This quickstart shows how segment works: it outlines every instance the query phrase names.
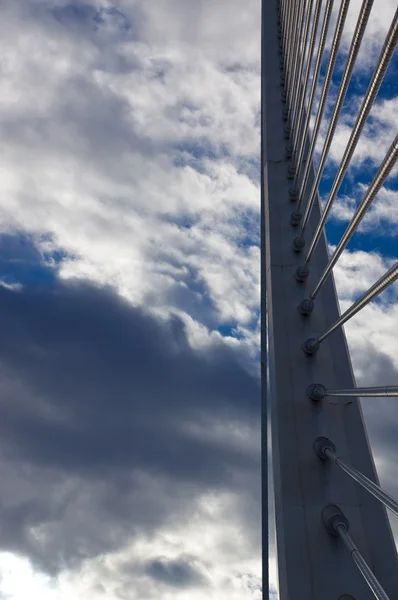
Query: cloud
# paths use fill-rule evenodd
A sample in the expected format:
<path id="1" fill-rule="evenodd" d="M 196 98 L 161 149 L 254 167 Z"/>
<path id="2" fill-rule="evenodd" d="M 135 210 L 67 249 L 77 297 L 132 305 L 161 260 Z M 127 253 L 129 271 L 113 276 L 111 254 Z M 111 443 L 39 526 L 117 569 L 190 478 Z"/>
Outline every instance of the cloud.
<path id="1" fill-rule="evenodd" d="M 361 135 L 358 141 L 350 163 L 349 174 L 354 180 L 359 177 L 367 179 L 374 176 L 394 139 L 395 132 L 392 123 L 397 114 L 398 104 L 396 98 L 390 99 L 383 98 L 381 91 L 380 94 L 381 98 L 377 98 L 366 121 Z M 358 115 L 364 96 L 350 94 L 345 101 L 331 145 L 325 169 L 325 174 L 328 178 L 334 175 L 340 165 L 345 150 Z M 318 142 L 318 155 L 321 152 L 329 124 L 329 120 L 324 120 L 322 125 Z M 334 101 L 329 102 L 327 114 L 331 115 L 334 108 Z M 396 166 L 391 172 L 390 179 L 398 174 Z M 331 94 L 331 98 L 335 99 L 335 94 Z"/>
<path id="2" fill-rule="evenodd" d="M 203 580 L 201 576 L 193 566 L 191 565 L 189 560 L 182 558 L 178 560 L 168 561 L 161 557 L 151 561 L 147 567 L 147 573 L 154 579 L 160 582 L 162 582 L 173 587 L 188 587 L 200 585 Z"/>
<path id="3" fill-rule="evenodd" d="M 344 326 L 349 344 L 351 357 L 358 386 L 373 386 L 396 385 L 398 381 L 398 359 L 396 334 L 398 318 L 398 308 L 397 299 L 398 287 L 396 282 L 374 302 L 370 303 Z M 363 398 L 361 404 L 381 484 L 388 491 L 398 498 L 398 487 L 396 475 L 396 436 L 398 428 L 398 421 L 395 398 Z M 397 259 L 386 259 L 375 253 L 357 251 L 349 252 L 345 251 L 335 268 L 336 285 L 339 293 L 341 310 L 346 310 L 358 296 L 370 287 L 387 269 Z M 398 538 L 398 519 L 393 515 L 389 514 L 396 540 Z"/>
<path id="4" fill-rule="evenodd" d="M 0 289 L 2 340 L 1 465 L 4 491 L 0 513 L 1 570 L 12 575 L 0 590 L 15 600 L 26 599 L 26 590 L 15 591 L 22 572 L 40 598 L 125 599 L 172 597 L 178 600 L 240 600 L 260 597 L 258 376 L 259 324 L 259 180 L 260 2 L 160 0 L 156 3 L 125 0 L 115 3 L 25 0 L 17 3 L 2 2 L 0 123 L 2 140 L 2 232 L 8 235 L 1 251 L 14 247 L 2 264 L 6 271 Z M 396 318 L 390 299 L 347 327 L 359 381 L 393 380 L 396 366 L 393 334 Z M 365 75 L 370 78 L 370 61 L 378 54 L 395 7 L 391 0 L 378 11 L 376 2 L 354 79 L 360 90 L 350 96 L 332 150 L 326 178 L 331 178 L 352 126 Z M 347 179 L 365 167 L 374 170 L 384 155 L 396 106 L 389 97 L 376 103 Z M 339 271 L 342 304 L 351 301 L 386 265 L 380 256 L 354 254 Z M 373 415 L 372 439 L 384 479 L 389 484 L 393 473 L 392 448 L 382 455 L 382 413 Z M 387 212 L 374 204 L 373 220 L 392 227 L 393 194 Z M 40 262 L 40 289 L 32 289 L 28 278 Z M 360 2 L 352 2 L 346 30 L 351 31 Z M 370 322 L 374 316 L 382 326 L 379 339 Z M 23 559 L 33 560 L 34 573 Z M 21 252 L 21 238 L 30 241 Z"/>
<path id="5" fill-rule="evenodd" d="M 194 350 L 189 346 L 182 321 L 176 318 L 161 322 L 123 301 L 111 291 L 84 284 L 58 283 L 55 287 L 14 291 L 0 287 L 0 298 L 3 339 L 1 355 L 2 388 L 1 417 L 1 468 L 5 491 L 0 512 L 1 544 L 3 549 L 27 556 L 41 569 L 53 575 L 67 569 L 80 569 L 86 562 L 117 551 L 141 537 L 154 535 L 169 523 L 189 520 L 190 508 L 208 493 L 239 495 L 244 516 L 253 500 L 259 511 L 259 499 L 252 498 L 254 481 L 259 475 L 259 458 L 257 450 L 259 399 L 258 382 L 240 364 L 238 355 L 240 351 L 220 342 L 204 351 Z M 171 586 L 202 582 L 194 567 L 182 559 L 153 556 L 142 569 L 146 576 Z M 249 480 L 251 484 L 248 496 L 244 486 Z"/>
<path id="6" fill-rule="evenodd" d="M 341 302 L 349 302 L 365 292 L 397 261 L 392 257 L 386 257 L 377 252 L 367 252 L 359 250 L 345 250 L 339 259 L 333 271 L 335 276 L 338 289 L 338 295 Z M 396 284 L 392 284 L 383 294 L 382 298 L 387 299 L 391 303 L 396 302 L 398 289 Z M 333 252 L 335 247 L 331 246 L 329 251 Z"/>
<path id="7" fill-rule="evenodd" d="M 392 21 L 396 8 L 396 3 L 392 0 L 388 0 L 381 2 L 376 0 L 373 5 L 363 40 L 358 57 L 358 65 L 364 71 L 370 73 L 373 68 L 380 53 L 386 36 Z M 342 51 L 347 53 L 352 40 L 362 3 L 362 0 L 354 0 L 350 5 L 348 10 L 346 23 L 343 34 L 342 45 Z M 339 5 L 334 7 L 334 12 L 337 13 Z"/>
<path id="8" fill-rule="evenodd" d="M 394 236 L 398 235 L 398 208 L 397 210 L 398 191 L 394 189 L 388 189 L 383 186 L 362 220 L 358 228 L 358 232 L 372 235 L 385 236 Z M 337 221 L 348 222 L 353 216 L 358 204 L 355 197 L 351 196 L 340 196 L 334 204 L 331 213 L 331 218 Z M 367 190 L 367 185 L 358 184 L 359 198 L 361 200 Z"/>
<path id="9" fill-rule="evenodd" d="M 2 140 L 3 249 L 8 249 L 4 286 L 18 286 L 19 294 L 3 287 L 0 292 L 9 345 L 2 350 L 4 433 L 1 468 L 7 487 L 0 509 L 3 542 L 0 567 L 4 575 L 0 590 L 17 600 L 28 592 L 18 586 L 20 572 L 39 597 L 141 599 L 170 595 L 179 600 L 199 600 L 201 596 L 236 599 L 260 597 L 258 372 L 250 356 L 258 352 L 259 245 L 258 224 L 259 124 L 258 3 L 227 5 L 160 3 L 155 9 L 147 3 L 119 2 L 116 9 L 96 3 L 34 2 L 3 3 L 0 120 Z M 40 290 L 29 287 L 28 273 L 40 270 Z M 192 587 L 177 586 L 179 576 L 194 579 Z M 28 253 L 20 252 L 16 240 L 27 240 Z M 12 269 L 18 251 L 24 262 Z"/>
<path id="10" fill-rule="evenodd" d="M 1 183 L 4 197 L 4 227 L 9 231 L 27 230 L 67 256 L 60 266 L 61 278 L 81 277 L 114 287 L 136 304 L 171 306 L 181 310 L 181 294 L 195 285 L 203 302 L 209 295 L 215 305 L 214 319 L 248 324 L 259 298 L 258 245 L 258 101 L 259 72 L 247 60 L 240 64 L 214 61 L 213 50 L 199 54 L 193 45 L 176 37 L 174 44 L 154 38 L 143 42 L 144 26 L 139 40 L 129 32 L 114 39 L 91 4 L 77 7 L 63 4 L 50 10 L 38 2 L 40 20 L 29 6 L 8 9 L 4 38 L 4 72 L 5 88 L 0 115 L 5 173 Z M 143 8 L 128 5 L 120 9 L 128 23 L 145 22 L 150 28 L 151 18 L 142 16 Z M 203 310 L 194 315 L 200 321 L 207 320 Z M 123 18 L 109 11 L 107 20 Z M 17 25 L 23 19 L 24 29 Z"/>
<path id="11" fill-rule="evenodd" d="M 382 3 L 374 2 L 357 57 L 350 82 L 330 148 L 324 174 L 324 182 L 330 179 L 331 184 L 339 166 L 353 127 L 389 30 L 395 15 L 396 5 L 392 0 Z M 350 180 L 350 187 L 359 180 L 368 179 L 373 170 L 379 166 L 394 138 L 397 108 L 396 88 L 397 64 L 396 56 L 393 56 L 389 66 L 383 77 L 383 82 L 366 121 L 349 166 L 346 178 Z M 363 1 L 357 0 L 350 3 L 344 28 L 336 65 L 333 74 L 324 114 L 316 146 L 316 159 L 320 156 L 333 110 L 353 35 Z M 332 38 L 340 4 L 336 3 L 333 8 L 331 25 L 329 32 L 327 48 L 322 62 L 324 71 L 329 58 Z M 322 73 L 318 85 L 311 123 L 313 123 L 318 106 L 323 79 Z M 392 172 L 396 176 L 398 172 L 397 167 Z"/>

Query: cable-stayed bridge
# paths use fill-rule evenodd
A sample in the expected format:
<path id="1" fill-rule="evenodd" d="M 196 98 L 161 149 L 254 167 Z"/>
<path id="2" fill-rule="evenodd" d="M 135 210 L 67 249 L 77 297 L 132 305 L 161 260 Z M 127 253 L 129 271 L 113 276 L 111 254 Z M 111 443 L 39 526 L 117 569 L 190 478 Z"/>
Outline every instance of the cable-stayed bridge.
<path id="1" fill-rule="evenodd" d="M 398 278 L 398 261 L 344 312 L 340 315 L 333 277 L 333 269 L 396 163 L 398 155 L 398 126 L 391 133 L 391 144 L 373 179 L 367 187 L 332 255 L 328 254 L 325 226 L 395 51 L 398 40 L 398 8 L 395 13 L 363 99 L 357 110 L 356 118 L 333 182 L 321 207 L 319 187 L 373 6 L 373 0 L 363 0 L 348 53 L 344 58 L 342 73 L 327 122 L 326 135 L 319 150 L 321 124 L 327 110 L 336 62 L 341 59 L 341 42 L 350 0 L 338 0 L 338 17 L 332 20 L 333 0 L 262 0 L 262 211 L 262 367 L 263 401 L 262 417 L 263 493 L 263 597 L 268 599 L 268 443 L 272 448 L 273 492 L 275 508 L 276 551 L 280 600 L 398 600 L 398 557 L 386 511 L 398 514 L 398 501 L 380 487 L 362 416 L 358 397 L 398 396 L 398 386 L 385 386 L 382 381 L 375 388 L 356 388 L 350 356 L 342 326 Z M 313 161 L 316 148 L 320 155 L 318 162 Z"/>

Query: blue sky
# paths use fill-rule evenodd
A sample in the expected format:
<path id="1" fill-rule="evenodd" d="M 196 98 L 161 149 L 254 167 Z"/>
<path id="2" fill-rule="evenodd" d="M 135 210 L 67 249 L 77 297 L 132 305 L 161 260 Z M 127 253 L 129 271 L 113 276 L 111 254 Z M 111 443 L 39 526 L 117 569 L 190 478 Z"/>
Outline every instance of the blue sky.
<path id="1" fill-rule="evenodd" d="M 259 188 L 260 5 L 258 1 L 120 0 L 116 2 L 49 0 L 0 1 L 1 81 L 0 113 L 2 173 L 0 301 L 3 339 L 0 361 L 2 379 L 0 465 L 5 491 L 0 500 L 0 598 L 41 600 L 152 600 L 258 600 L 261 596 L 260 532 L 259 327 Z M 395 170 L 335 271 L 342 309 L 377 279 L 397 255 L 398 179 Z M 396 132 L 398 63 L 395 55 L 326 230 L 333 245 L 348 223 L 349 212 L 372 178 Z M 358 383 L 369 384 L 396 383 L 398 372 L 396 334 L 398 307 L 395 288 L 346 327 Z M 320 190 L 322 197 L 328 192 L 359 99 L 364 93 L 395 8 L 393 1 L 376 1 Z M 381 478 L 390 491 L 397 493 L 394 430 L 397 420 L 389 404 L 363 405 Z M 346 51 L 360 5 L 353 1 L 341 50 Z M 342 62 L 340 58 L 331 93 L 336 93 Z"/>

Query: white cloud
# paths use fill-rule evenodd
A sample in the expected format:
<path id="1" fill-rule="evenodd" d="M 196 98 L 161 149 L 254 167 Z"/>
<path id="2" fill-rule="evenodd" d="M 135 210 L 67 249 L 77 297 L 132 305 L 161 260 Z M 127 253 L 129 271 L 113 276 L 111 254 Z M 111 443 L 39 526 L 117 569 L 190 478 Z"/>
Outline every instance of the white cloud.
<path id="1" fill-rule="evenodd" d="M 359 169 L 365 166 L 367 170 L 374 169 L 373 175 L 385 156 L 396 135 L 392 122 L 397 119 L 398 100 L 394 98 L 390 100 L 385 99 L 376 101 L 366 122 L 350 163 L 350 169 Z M 327 167 L 330 174 L 336 172 L 340 164 L 351 134 L 352 128 L 356 121 L 363 97 L 354 96 L 349 98 L 344 105 L 329 152 Z M 319 154 L 321 152 L 328 128 L 328 121 L 324 119 L 317 145 Z M 390 177 L 397 176 L 397 166 L 392 171 Z M 328 114 L 330 115 L 334 106 L 334 101 L 329 106 Z"/>
<path id="2" fill-rule="evenodd" d="M 368 289 L 380 278 L 382 274 L 396 262 L 396 258 L 386 258 L 375 252 L 355 251 L 346 251 L 341 256 L 335 267 L 333 272 L 335 277 L 339 298 L 341 302 L 351 302 Z M 390 301 L 396 301 L 398 292 L 396 284 L 393 284 L 381 297 Z M 332 245 L 330 249 L 332 253 L 334 249 Z"/>
<path id="3" fill-rule="evenodd" d="M 255 122 L 258 109 L 258 73 L 246 65 L 237 70 L 225 71 L 225 65 L 210 59 L 186 40 L 150 42 L 122 40 L 113 47 L 105 46 L 105 55 L 121 57 L 133 67 L 128 73 L 109 70 L 103 62 L 101 41 L 92 33 L 78 44 L 74 33 L 46 16 L 42 23 L 31 18 L 21 30 L 10 16 L 6 34 L 15 36 L 17 42 L 11 45 L 5 37 L 5 76 L 7 92 L 3 98 L 2 113 L 4 138 L 2 193 L 4 198 L 4 226 L 8 229 L 25 229 L 39 236 L 46 236 L 44 246 L 49 249 L 48 232 L 52 237 L 53 248 L 61 248 L 72 256 L 61 265 L 60 277 L 86 277 L 102 283 L 111 283 L 135 303 L 170 304 L 170 291 L 192 276 L 215 305 L 220 319 L 247 324 L 258 301 L 257 235 L 254 231 L 258 205 L 259 187 L 241 169 L 245 169 L 245 161 L 254 159 L 258 151 L 258 135 Z M 242 224 L 243 216 L 251 220 L 254 238 L 247 246 L 237 247 L 236 241 L 247 236 L 247 224 Z M 213 150 L 218 157 L 214 162 L 199 155 Z"/>
<path id="4" fill-rule="evenodd" d="M 394 0 L 375 0 L 362 43 L 358 58 L 358 65 L 362 68 L 367 69 L 368 73 L 372 70 L 380 53 L 396 9 L 396 4 Z M 350 3 L 348 11 L 346 24 L 343 36 L 343 50 L 348 51 L 357 22 L 362 0 L 355 0 Z"/>
<path id="5" fill-rule="evenodd" d="M 382 187 L 364 217 L 359 226 L 358 231 L 362 233 L 367 233 L 380 236 L 396 236 L 398 233 L 398 191 Z M 358 190 L 359 202 L 352 196 L 339 196 L 333 205 L 330 217 L 338 221 L 348 222 L 352 218 L 360 200 L 362 199 L 368 188 L 362 184 L 358 184 Z"/>

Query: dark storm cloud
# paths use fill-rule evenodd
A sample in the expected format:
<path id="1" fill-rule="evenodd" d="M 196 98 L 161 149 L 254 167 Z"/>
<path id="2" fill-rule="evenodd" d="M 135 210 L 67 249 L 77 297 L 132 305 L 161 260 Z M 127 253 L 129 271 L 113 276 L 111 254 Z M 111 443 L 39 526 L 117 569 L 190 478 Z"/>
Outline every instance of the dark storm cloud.
<path id="1" fill-rule="evenodd" d="M 186 588 L 192 586 L 196 587 L 205 582 L 202 576 L 188 560 L 183 558 L 174 560 L 169 560 L 162 558 L 157 558 L 149 563 L 147 566 L 146 571 L 152 578 L 162 583 L 165 583 L 174 587 Z"/>
<path id="2" fill-rule="evenodd" d="M 397 452 L 398 422 L 397 402 L 395 398 L 389 397 L 385 398 L 365 398 L 361 401 L 367 427 L 371 440 L 377 452 L 377 456 L 381 458 L 385 464 L 389 466 L 387 470 L 383 468 L 380 474 L 384 480 L 388 481 L 388 489 L 398 498 L 398 482 L 394 475 Z M 382 352 L 372 344 L 368 343 L 364 348 L 362 362 L 365 366 L 364 375 L 359 385 L 397 385 L 398 379 L 398 371 L 390 357 Z"/>
<path id="3" fill-rule="evenodd" d="M 398 481 L 396 476 L 398 425 L 397 399 L 390 397 L 385 398 L 362 398 L 361 405 L 372 450 L 376 459 L 381 486 L 398 499 Z M 398 379 L 398 370 L 389 356 L 373 342 L 367 341 L 360 349 L 356 349 L 353 355 L 353 362 L 362 374 L 361 378 L 357 382 L 357 386 L 374 386 L 397 385 Z M 388 512 L 395 537 L 398 541 L 398 517 Z"/>
<path id="4" fill-rule="evenodd" d="M 259 415 L 258 383 L 242 367 L 237 354 L 222 344 L 205 352 L 193 351 L 188 344 L 183 325 L 178 318 L 161 322 L 122 301 L 112 291 L 81 284 L 69 285 L 58 283 L 53 289 L 26 289 L 16 292 L 0 287 L 0 328 L 2 332 L 0 355 L 2 394 L 0 405 L 0 442 L 2 481 L 8 492 L 0 500 L 1 548 L 28 554 L 44 568 L 53 570 L 116 546 L 135 532 L 155 528 L 172 513 L 184 510 L 184 499 L 194 489 L 239 487 L 239 473 L 256 473 L 259 457 L 235 447 L 223 439 L 203 439 L 188 427 L 192 424 L 226 422 L 239 420 L 254 427 Z M 167 486 L 162 498 L 148 492 L 142 484 L 142 474 L 153 477 Z M 37 540 L 31 530 L 50 523 L 48 534 Z M 162 567 L 158 565 L 151 569 L 160 576 Z M 173 497 L 177 485 L 179 499 Z"/>

